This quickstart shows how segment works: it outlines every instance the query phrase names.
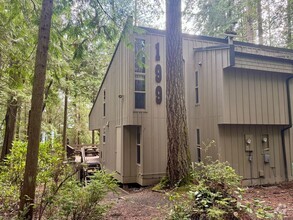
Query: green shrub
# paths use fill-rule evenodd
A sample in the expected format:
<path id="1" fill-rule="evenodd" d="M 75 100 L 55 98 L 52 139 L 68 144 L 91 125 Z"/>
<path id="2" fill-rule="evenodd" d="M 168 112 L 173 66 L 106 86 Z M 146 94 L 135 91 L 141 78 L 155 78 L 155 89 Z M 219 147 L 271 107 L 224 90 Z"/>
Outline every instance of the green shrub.
<path id="1" fill-rule="evenodd" d="M 241 177 L 237 175 L 233 168 L 230 167 L 228 163 L 224 163 L 217 161 L 206 164 L 202 162 L 194 164 L 194 167 L 190 175 L 193 183 L 189 185 L 187 192 L 183 193 L 176 192 L 170 195 L 170 200 L 175 202 L 170 214 L 170 218 L 175 220 L 184 219 L 232 219 L 263 219 L 277 217 L 270 213 L 269 214 L 270 209 L 258 203 L 246 204 L 242 199 L 244 191 L 240 184 Z"/>
<path id="2" fill-rule="evenodd" d="M 99 204 L 107 192 L 114 190 L 116 183 L 111 175 L 106 174 L 98 171 L 89 184 L 84 187 L 77 181 L 75 175 L 78 169 L 68 164 L 63 162 L 64 154 L 64 149 L 59 143 L 41 143 L 40 145 L 38 169 L 36 194 L 35 203 L 35 217 L 39 219 L 43 218 L 48 219 L 95 219 L 99 218 L 106 210 L 107 206 Z M 17 216 L 20 189 L 23 179 L 25 163 L 26 149 L 26 143 L 20 142 L 14 142 L 12 150 L 4 163 L 0 165 L 0 186 L 1 190 L 0 201 L 0 216 L 5 215 L 9 220 Z"/>
<path id="3" fill-rule="evenodd" d="M 102 171 L 98 171 L 91 179 L 90 183 L 83 187 L 80 186 L 80 184 L 74 181 L 69 181 L 63 188 L 57 196 L 53 199 L 51 207 L 50 206 L 51 211 L 58 210 L 60 211 L 57 213 L 50 213 L 53 219 L 70 219 L 74 220 L 85 219 L 101 219 L 103 214 L 106 212 L 109 205 L 101 203 L 102 200 L 109 191 L 114 191 L 117 186 L 116 180 L 110 175 Z"/>

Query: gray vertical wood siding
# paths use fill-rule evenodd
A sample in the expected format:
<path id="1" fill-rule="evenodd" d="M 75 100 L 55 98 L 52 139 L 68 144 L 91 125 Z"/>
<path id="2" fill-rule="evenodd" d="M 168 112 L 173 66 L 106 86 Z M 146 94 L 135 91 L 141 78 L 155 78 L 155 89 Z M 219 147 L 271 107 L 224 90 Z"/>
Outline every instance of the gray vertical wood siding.
<path id="1" fill-rule="evenodd" d="M 286 94 L 285 81 L 288 76 L 287 74 L 250 70 L 234 68 L 225 69 L 223 76 L 224 76 L 224 112 L 222 124 L 269 124 L 280 125 L 288 124 L 287 96 Z"/>
<path id="2" fill-rule="evenodd" d="M 235 52 L 257 55 L 255 59 L 238 56 L 231 56 L 229 47 L 224 40 L 187 35 L 183 35 L 183 52 L 185 89 L 189 136 L 189 142 L 192 161 L 198 161 L 196 137 L 196 129 L 200 130 L 201 145 L 203 149 L 213 141 L 212 146 L 206 150 L 202 150 L 202 159 L 207 156 L 224 161 L 228 161 L 244 179 L 243 184 L 258 184 L 275 183 L 284 180 L 284 170 L 280 131 L 288 122 L 287 96 L 285 85 L 285 81 L 289 74 L 293 74 L 292 64 L 288 62 L 282 63 L 279 58 L 293 59 L 292 51 L 280 51 L 274 48 L 245 45 L 235 42 Z M 134 110 L 134 48 L 125 46 L 125 42 L 121 41 L 117 49 L 100 90 L 106 89 L 106 117 L 102 117 L 102 109 L 103 99 L 102 92 L 99 93 L 90 115 L 90 130 L 99 130 L 101 134 L 105 128 L 106 135 L 106 144 L 102 144 L 102 134 L 100 138 L 100 145 L 103 152 L 103 160 L 105 168 L 111 171 L 117 171 L 117 161 L 121 161 L 121 173 L 116 173 L 116 177 L 123 183 L 137 182 L 142 185 L 146 185 L 157 182 L 165 174 L 167 158 L 166 104 L 165 100 L 166 82 L 165 38 L 162 31 L 151 31 L 144 34 L 136 34 L 129 36 L 132 43 L 136 38 L 145 39 L 146 65 L 145 79 L 146 87 L 146 110 Z M 292 144 L 293 132 L 289 130 L 286 134 L 287 162 L 290 173 L 289 178 L 292 179 L 292 169 L 293 155 Z M 142 142 L 141 147 L 141 165 L 136 164 L 136 133 L 137 125 L 141 127 Z M 254 149 L 252 153 L 252 163 L 248 159 L 249 154 L 245 149 L 245 135 L 251 135 L 253 139 Z M 163 97 L 161 105 L 156 103 L 155 90 L 157 86 L 162 86 Z M 198 70 L 199 82 L 199 103 L 197 104 L 195 98 L 195 74 Z M 162 81 L 157 83 L 155 79 L 155 68 L 158 63 L 162 68 Z M 268 135 L 269 143 L 269 150 L 265 152 L 262 141 L 263 135 Z M 156 43 L 160 44 L 160 61 L 156 61 Z M 122 142 L 121 152 L 117 150 L 117 140 Z M 264 162 L 264 153 L 269 154 L 269 162 Z M 121 129 L 121 137 L 118 138 L 116 133 L 117 127 Z M 268 57 L 274 57 L 278 59 L 270 60 Z M 122 155 L 117 160 L 117 153 Z M 260 177 L 262 172 L 265 177 Z M 258 59 L 259 55 L 263 56 Z"/>

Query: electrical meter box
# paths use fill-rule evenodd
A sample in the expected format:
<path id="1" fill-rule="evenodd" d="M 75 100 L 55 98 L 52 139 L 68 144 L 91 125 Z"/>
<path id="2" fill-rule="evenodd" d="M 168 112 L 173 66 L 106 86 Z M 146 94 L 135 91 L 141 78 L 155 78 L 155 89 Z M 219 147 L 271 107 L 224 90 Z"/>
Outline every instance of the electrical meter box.
<path id="1" fill-rule="evenodd" d="M 246 152 L 250 152 L 254 151 L 253 135 L 249 134 L 245 134 L 244 137 L 244 142 L 245 150 Z"/>

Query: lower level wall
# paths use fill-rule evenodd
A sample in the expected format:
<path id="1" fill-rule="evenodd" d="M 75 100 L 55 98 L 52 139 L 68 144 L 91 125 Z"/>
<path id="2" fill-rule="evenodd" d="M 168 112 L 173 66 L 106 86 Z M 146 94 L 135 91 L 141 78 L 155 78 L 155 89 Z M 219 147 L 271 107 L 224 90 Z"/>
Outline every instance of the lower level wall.
<path id="1" fill-rule="evenodd" d="M 286 180 L 285 173 L 283 151 L 281 141 L 281 130 L 284 126 L 244 125 L 229 125 L 216 125 L 214 132 L 202 128 L 198 126 L 201 132 L 201 143 L 204 142 L 208 143 L 206 139 L 215 141 L 210 145 L 208 150 L 202 149 L 202 159 L 211 155 L 213 160 L 218 159 L 221 161 L 228 161 L 231 166 L 235 169 L 237 173 L 243 177 L 243 185 L 275 184 Z M 141 164 L 137 164 L 136 131 L 137 126 L 124 126 L 122 130 L 122 147 L 121 145 L 122 173 L 117 172 L 115 167 L 117 156 L 117 150 L 114 149 L 120 146 L 114 146 L 116 136 L 113 129 L 113 134 L 107 137 L 114 137 L 113 141 L 108 140 L 103 148 L 103 159 L 105 168 L 117 173 L 116 175 L 118 180 L 123 183 L 138 183 L 143 186 L 158 183 L 161 177 L 165 176 L 167 151 L 166 145 L 167 139 L 165 132 L 159 135 L 161 131 L 156 129 L 152 126 L 148 126 L 148 120 L 144 125 L 140 125 L 142 133 L 141 152 Z M 292 181 L 293 155 L 293 151 L 291 145 L 293 145 L 293 131 L 288 130 L 285 135 L 286 149 L 286 155 L 288 171 L 288 178 Z M 191 144 L 190 146 L 191 150 L 196 151 L 196 147 L 194 143 L 196 139 L 194 135 L 190 135 Z M 193 152 L 195 156 L 191 161 L 197 161 L 197 152 Z M 251 139 L 251 143 L 247 147 L 247 139 Z"/>
<path id="2" fill-rule="evenodd" d="M 272 126 L 250 125 L 219 125 L 219 157 L 221 161 L 228 161 L 232 167 L 236 170 L 237 173 L 243 177 L 243 185 L 273 184 L 285 181 L 284 160 L 281 139 L 281 132 L 282 126 Z M 287 154 L 287 160 L 289 159 L 290 151 L 290 146 L 287 146 L 288 149 Z"/>

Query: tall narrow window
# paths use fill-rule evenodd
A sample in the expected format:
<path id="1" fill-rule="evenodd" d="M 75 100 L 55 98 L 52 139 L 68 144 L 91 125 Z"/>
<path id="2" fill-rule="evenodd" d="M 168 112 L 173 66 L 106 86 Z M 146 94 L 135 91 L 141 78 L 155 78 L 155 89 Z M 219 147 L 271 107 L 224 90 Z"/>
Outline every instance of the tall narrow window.
<path id="1" fill-rule="evenodd" d="M 106 115 L 106 91 L 104 88 L 103 93 L 103 117 L 107 116 Z"/>
<path id="2" fill-rule="evenodd" d="M 106 142 L 106 136 L 105 129 L 103 129 L 102 141 L 104 145 Z"/>
<path id="3" fill-rule="evenodd" d="M 145 40 L 141 39 L 136 39 L 135 42 L 135 109 L 145 109 L 146 97 L 145 75 Z"/>
<path id="4" fill-rule="evenodd" d="M 139 127 L 137 127 L 136 136 L 136 146 L 137 158 L 136 156 L 137 160 L 136 159 L 138 165 L 139 164 L 141 163 L 141 128 Z"/>
<path id="5" fill-rule="evenodd" d="M 199 104 L 199 74 L 197 70 L 195 73 L 195 103 L 198 104 Z"/>
<path id="6" fill-rule="evenodd" d="M 200 136 L 200 129 L 196 129 L 196 145 L 198 158 L 198 162 L 201 162 L 201 151 Z"/>
<path id="7" fill-rule="evenodd" d="M 145 73 L 145 40 L 141 39 L 136 39 L 135 42 L 135 72 Z"/>

